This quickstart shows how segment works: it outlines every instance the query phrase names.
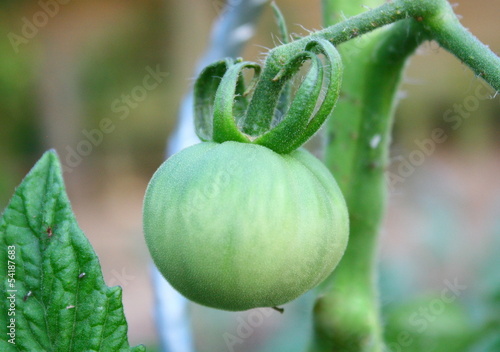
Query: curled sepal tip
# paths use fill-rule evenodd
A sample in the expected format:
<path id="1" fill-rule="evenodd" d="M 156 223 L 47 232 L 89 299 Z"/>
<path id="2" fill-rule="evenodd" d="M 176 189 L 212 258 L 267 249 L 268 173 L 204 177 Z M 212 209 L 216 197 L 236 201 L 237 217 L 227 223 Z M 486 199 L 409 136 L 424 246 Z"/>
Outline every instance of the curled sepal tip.
<path id="1" fill-rule="evenodd" d="M 226 59 L 215 62 L 203 69 L 196 81 L 194 87 L 194 117 L 195 129 L 198 136 L 202 141 L 212 141 L 213 109 L 216 93 L 222 77 L 223 77 L 229 66 L 233 65 L 233 59 Z"/>
<path id="2" fill-rule="evenodd" d="M 303 81 L 298 89 L 292 102 L 285 115 L 279 123 L 261 136 L 255 139 L 255 143 L 269 148 L 281 154 L 290 152 L 294 150 L 291 146 L 295 145 L 295 141 L 302 136 L 306 129 L 308 121 L 314 110 L 321 93 L 323 74 L 323 68 L 321 60 L 311 52 L 302 52 L 292 59 L 277 75 L 273 80 L 277 80 L 292 76 L 288 71 L 296 71 L 304 61 L 310 60 L 311 66 Z M 295 63 L 299 64 L 298 68 Z"/>
<path id="3" fill-rule="evenodd" d="M 340 55 L 336 49 L 329 41 L 320 38 L 313 40 L 306 45 L 306 50 L 311 50 L 319 54 L 323 54 L 325 58 L 326 64 L 324 67 L 324 76 L 323 87 L 325 87 L 325 94 L 319 106 L 310 119 L 304 132 L 290 146 L 291 150 L 297 149 L 316 133 L 325 121 L 332 111 L 339 97 L 342 79 L 343 68 Z"/>
<path id="4" fill-rule="evenodd" d="M 247 105 L 246 97 L 251 90 L 254 82 L 258 79 L 260 72 L 260 65 L 250 62 L 238 62 L 230 67 L 226 72 L 222 79 L 217 91 L 215 98 L 213 116 L 213 134 L 212 139 L 216 142 L 221 143 L 225 141 L 250 142 L 249 138 L 241 132 L 237 125 L 236 119 L 242 116 L 236 116 L 237 112 L 235 111 L 234 106 L 240 99 L 240 104 Z M 242 77 L 242 71 L 248 68 L 253 68 L 255 72 L 252 82 L 247 90 L 244 89 L 244 85 Z"/>

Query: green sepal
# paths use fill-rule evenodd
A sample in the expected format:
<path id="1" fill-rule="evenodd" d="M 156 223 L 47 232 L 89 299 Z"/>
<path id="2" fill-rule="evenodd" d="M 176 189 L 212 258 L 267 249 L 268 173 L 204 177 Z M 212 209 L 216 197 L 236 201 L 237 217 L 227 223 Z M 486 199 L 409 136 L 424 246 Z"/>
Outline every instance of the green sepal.
<path id="1" fill-rule="evenodd" d="M 273 8 L 273 13 L 279 29 L 280 33 L 280 37 L 282 44 L 287 44 L 289 41 L 289 36 L 287 27 L 285 19 L 281 11 L 275 2 L 273 1 L 271 4 L 272 10 Z"/>
<path id="2" fill-rule="evenodd" d="M 290 148 L 294 143 L 304 132 L 310 117 L 313 112 L 321 92 L 323 73 L 323 64 L 317 56 L 310 52 L 305 51 L 300 53 L 290 60 L 280 72 L 275 76 L 274 80 L 289 80 L 299 69 L 301 64 L 308 59 L 311 63 L 311 67 L 304 80 L 300 86 L 289 108 L 284 117 L 278 125 L 272 128 L 266 133 L 255 139 L 255 143 L 269 148 L 278 153 L 282 154 L 290 152 L 297 148 Z"/>
<path id="3" fill-rule="evenodd" d="M 285 19 L 280 9 L 274 1 L 271 4 L 276 22 L 278 26 L 280 34 L 280 39 L 283 44 L 286 44 L 290 42 L 290 38 Z M 278 103 L 276 107 L 276 111 L 280 112 L 284 112 L 288 107 L 290 103 L 292 92 L 292 82 L 288 81 L 282 89 Z"/>
<path id="4" fill-rule="evenodd" d="M 212 141 L 213 125 L 213 119 L 214 103 L 217 91 L 223 77 L 226 72 L 233 64 L 234 60 L 230 58 L 226 58 L 226 59 L 218 61 L 208 66 L 201 72 L 194 85 L 194 121 L 196 134 L 203 141 Z"/>
<path id="5" fill-rule="evenodd" d="M 258 80 L 260 72 L 260 65 L 250 62 L 240 62 L 231 66 L 226 72 L 217 90 L 213 109 L 213 133 L 212 140 L 219 143 L 227 141 L 250 142 L 249 138 L 241 132 L 237 125 L 235 114 L 235 97 L 237 96 L 242 106 L 246 106 L 246 96 L 252 89 L 253 83 Z M 255 74 L 248 90 L 243 92 L 243 84 L 241 72 L 247 68 L 254 68 Z"/>
<path id="6" fill-rule="evenodd" d="M 320 39 L 315 39 L 308 43 L 305 50 L 311 50 L 324 55 L 327 63 L 324 67 L 325 72 L 323 86 L 326 86 L 324 98 L 319 108 L 310 120 L 304 132 L 289 148 L 293 150 L 298 148 L 314 135 L 320 128 L 327 118 L 332 112 L 339 97 L 343 73 L 343 67 L 340 55 L 334 46 L 327 40 L 319 38 Z"/>

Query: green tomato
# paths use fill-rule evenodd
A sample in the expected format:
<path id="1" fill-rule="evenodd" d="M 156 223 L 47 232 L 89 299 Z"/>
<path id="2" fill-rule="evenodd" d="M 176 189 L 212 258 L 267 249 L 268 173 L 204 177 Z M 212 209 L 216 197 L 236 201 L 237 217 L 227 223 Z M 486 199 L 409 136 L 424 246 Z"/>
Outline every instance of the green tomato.
<path id="1" fill-rule="evenodd" d="M 322 282 L 333 270 L 343 255 L 348 239 L 348 215 L 345 202 L 334 178 L 321 162 L 305 150 L 298 150 L 282 156 L 263 146 L 228 141 L 223 143 L 205 142 L 188 148 L 172 156 L 155 173 L 147 189 L 144 204 L 144 231 L 147 244 L 156 266 L 173 287 L 190 300 L 210 307 L 234 311 L 262 307 L 274 307 L 289 302 Z"/>

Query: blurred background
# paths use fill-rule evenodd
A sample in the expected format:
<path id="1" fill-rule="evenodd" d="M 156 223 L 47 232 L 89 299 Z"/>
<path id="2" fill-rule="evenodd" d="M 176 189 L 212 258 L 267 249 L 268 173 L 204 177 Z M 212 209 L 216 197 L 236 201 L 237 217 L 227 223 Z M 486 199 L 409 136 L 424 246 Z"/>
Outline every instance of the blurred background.
<path id="1" fill-rule="evenodd" d="M 194 69 L 206 46 L 211 24 L 223 8 L 223 0 L 156 0 L 58 1 L 4 0 L 0 4 L 0 207 L 5 207 L 16 186 L 46 149 L 55 148 L 61 158 L 67 190 L 78 220 L 100 258 L 107 285 L 122 285 L 131 344 L 143 343 L 152 348 L 156 345 L 156 333 L 152 317 L 153 305 L 147 253 L 141 230 L 142 199 L 148 180 L 163 160 L 167 140 L 176 124 L 177 109 L 183 96 L 192 87 Z M 477 351 L 500 351 L 499 332 L 500 260 L 500 98 L 456 59 L 432 42 L 421 46 L 409 64 L 400 92 L 388 178 L 390 201 L 380 247 L 380 280 L 388 337 L 394 351 L 440 351 L 434 335 L 446 336 L 448 343 L 480 330 L 481 340 L 474 345 Z M 307 313 L 310 309 L 310 299 L 306 297 L 291 309 L 287 322 L 276 313 L 261 313 L 263 320 L 248 337 L 240 339 L 237 329 L 250 313 L 232 315 L 192 305 L 197 351 L 278 351 L 284 340 L 291 344 L 282 351 L 300 351 L 307 338 Z M 500 52 L 499 24 L 500 2 L 488 0 L 459 0 L 455 9 L 466 26 L 495 52 Z M 320 1 L 278 1 L 292 32 L 305 34 L 307 29 L 320 29 Z M 279 33 L 269 7 L 259 21 L 257 33 L 245 50 L 244 58 L 257 61 L 268 48 L 275 46 L 271 33 Z M 411 349 L 398 342 L 402 331 L 407 331 L 413 340 Z M 456 295 L 452 303 L 444 302 L 440 295 L 445 288 Z M 290 342 L 291 330 L 297 341 Z"/>

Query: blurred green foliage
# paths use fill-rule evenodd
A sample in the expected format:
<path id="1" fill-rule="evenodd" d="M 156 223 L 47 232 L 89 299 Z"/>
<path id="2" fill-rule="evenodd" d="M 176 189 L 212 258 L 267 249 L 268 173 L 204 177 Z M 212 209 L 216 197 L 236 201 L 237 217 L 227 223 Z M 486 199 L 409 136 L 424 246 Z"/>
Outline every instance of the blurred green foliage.
<path id="1" fill-rule="evenodd" d="M 77 73 L 79 97 L 82 107 L 79 115 L 83 117 L 81 126 L 89 130 L 97 127 L 102 119 L 109 117 L 115 121 L 118 132 L 105 137 L 103 144 L 94 149 L 91 158 L 109 154 L 120 155 L 129 154 L 128 160 L 134 160 L 134 167 L 147 177 L 162 158 L 165 140 L 175 121 L 176 103 L 170 101 L 168 90 L 172 83 L 168 80 L 148 96 L 148 101 L 132 111 L 126 121 L 120 121 L 110 107 L 112 102 L 141 83 L 146 72 L 144 68 L 160 65 L 163 70 L 168 70 L 169 52 L 164 50 L 170 37 L 165 28 L 165 4 L 161 1 L 133 2 L 125 4 L 127 19 L 115 20 L 116 25 L 107 27 L 105 23 L 93 23 L 91 18 L 82 20 L 80 25 L 89 27 L 89 38 L 79 39 L 82 44 L 78 50 L 79 54 L 74 61 L 69 63 Z M 45 128 L 51 128 L 43 120 L 42 107 L 44 103 L 40 90 L 43 85 L 41 80 L 47 79 L 42 73 L 46 60 L 51 57 L 44 51 L 52 36 L 59 36 L 64 41 L 72 38 L 64 38 L 64 30 L 68 30 L 64 17 L 70 12 L 72 4 L 61 6 L 55 17 L 32 38 L 28 38 L 26 44 L 19 45 L 16 52 L 8 36 L 14 33 L 24 38 L 22 31 L 24 18 L 31 19 L 34 14 L 42 10 L 36 2 L 1 2 L 0 33 L 6 34 L 0 42 L 0 207 L 4 207 L 15 185 L 44 150 L 57 145 L 57 141 L 49 141 L 42 133 Z M 90 2 L 89 6 L 94 11 L 99 11 L 99 4 Z M 92 26 L 102 27 L 97 32 Z M 58 150 L 60 154 L 64 154 L 66 150 Z M 61 27 L 59 34 L 56 27 Z M 117 10 L 124 11 L 119 6 Z"/>
<path id="2" fill-rule="evenodd" d="M 37 157 L 33 157 L 39 149 L 39 137 L 37 133 L 37 126 L 35 102 L 37 98 L 35 88 L 35 79 L 33 71 L 33 53 L 21 56 L 14 53 L 8 40 L 1 40 L 0 45 L 0 174 L 0 207 L 3 209 L 15 185 L 19 183 L 19 177 Z M 0 26 L 0 31 L 4 32 L 7 28 Z"/>
<path id="3" fill-rule="evenodd" d="M 102 146 L 97 149 L 98 154 L 110 154 L 114 155 L 129 154 L 134 167 L 146 176 L 157 168 L 158 160 L 162 160 L 165 141 L 176 120 L 176 104 L 169 95 L 169 87 L 175 84 L 169 77 L 154 90 L 148 93 L 145 101 L 131 111 L 125 119 L 120 119 L 120 114 L 112 111 L 112 104 L 124 94 L 128 96 L 134 87 L 141 86 L 148 67 L 154 70 L 158 67 L 163 71 L 170 72 L 169 52 L 163 49 L 168 46 L 169 36 L 165 29 L 164 9 L 161 2 L 155 1 L 138 7 L 131 21 L 123 22 L 113 30 L 89 43 L 83 52 L 81 59 L 81 86 L 82 98 L 85 103 L 85 127 L 89 129 L 97 127 L 102 119 L 109 118 L 113 120 L 118 132 L 107 135 Z"/>

